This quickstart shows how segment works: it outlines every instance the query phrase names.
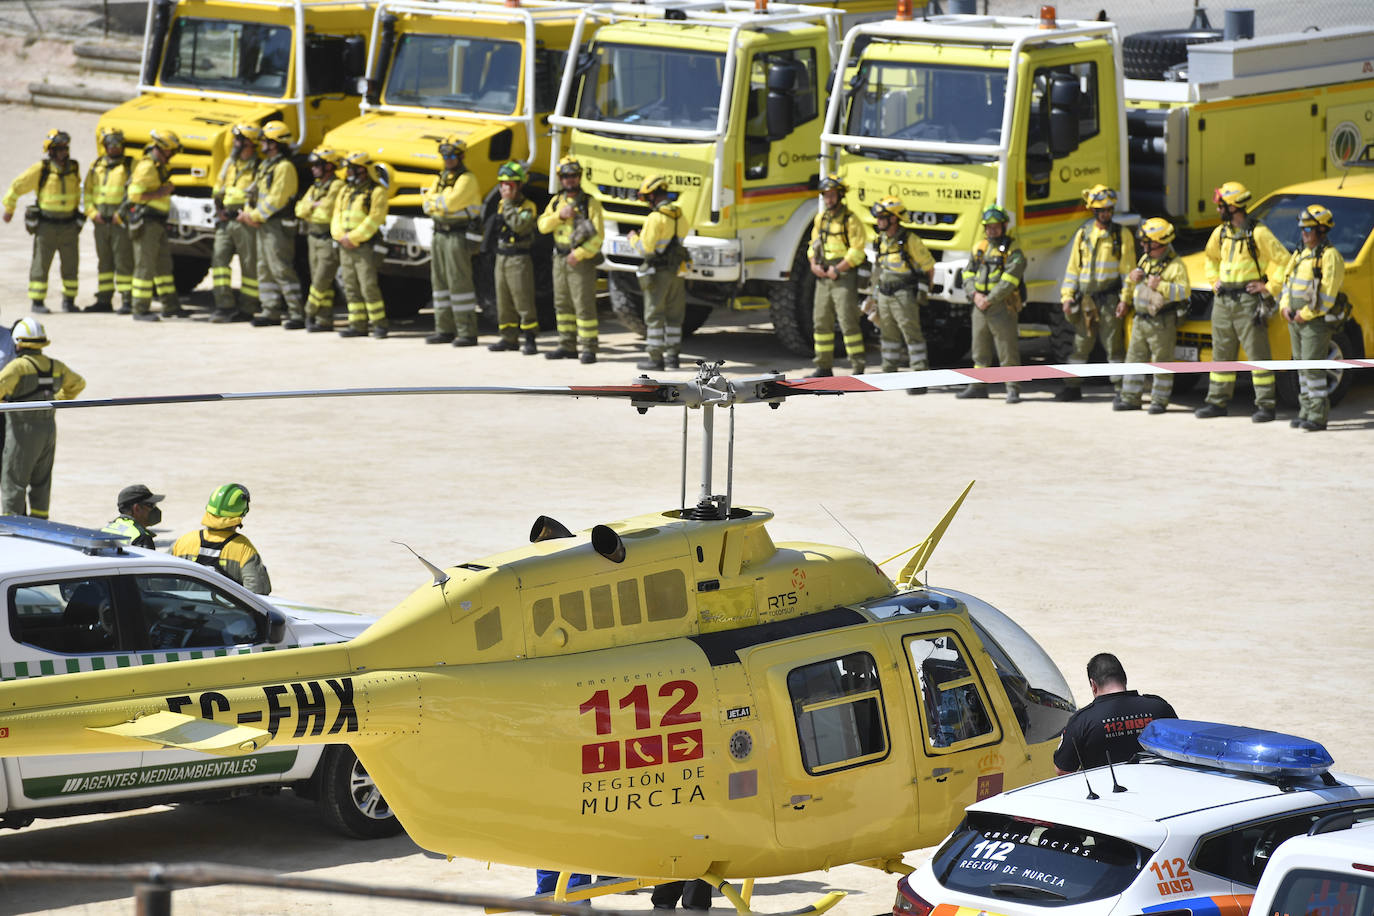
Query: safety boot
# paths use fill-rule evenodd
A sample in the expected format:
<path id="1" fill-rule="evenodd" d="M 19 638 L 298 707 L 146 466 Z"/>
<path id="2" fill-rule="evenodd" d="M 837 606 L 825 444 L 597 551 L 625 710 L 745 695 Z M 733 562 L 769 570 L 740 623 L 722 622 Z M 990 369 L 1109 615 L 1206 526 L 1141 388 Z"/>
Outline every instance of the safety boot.
<path id="1" fill-rule="evenodd" d="M 1290 420 L 1290 428 L 1301 428 L 1304 422 L 1304 419 L 1300 417 L 1295 417 Z"/>
<path id="2" fill-rule="evenodd" d="M 31 301 L 31 312 L 37 314 L 49 314 L 50 310 L 45 305 L 42 300 L 35 299 Z"/>
<path id="3" fill-rule="evenodd" d="M 349 325 L 338 331 L 339 336 L 343 338 L 363 338 L 369 334 L 365 326 L 361 328 L 351 325 Z"/>
<path id="4" fill-rule="evenodd" d="M 924 387 L 916 387 L 907 389 L 907 395 L 924 395 L 928 393 L 928 389 Z"/>
<path id="5" fill-rule="evenodd" d="M 97 313 L 106 313 L 113 312 L 114 308 L 111 299 L 101 298 L 97 298 L 93 304 L 85 309 L 86 312 Z"/>
<path id="6" fill-rule="evenodd" d="M 678 354 L 665 354 L 664 359 L 664 365 L 666 369 L 676 370 L 680 368 L 680 360 Z"/>
<path id="7" fill-rule="evenodd" d="M 1327 423 L 1323 421 L 1305 420 L 1301 422 L 1301 428 L 1306 432 L 1319 431 L 1327 430 Z"/>
<path id="8" fill-rule="evenodd" d="M 549 360 L 556 360 L 576 358 L 578 354 L 574 351 L 568 350 L 560 347 L 545 353 L 545 358 Z"/>
<path id="9" fill-rule="evenodd" d="M 1013 404 L 1020 403 L 1021 397 L 1019 388 L 1009 386 L 1006 391 L 1005 402 L 1008 404 Z"/>
<path id="10" fill-rule="evenodd" d="M 663 358 L 650 357 L 636 363 L 636 368 L 642 370 L 661 371 L 666 367 Z"/>
<path id="11" fill-rule="evenodd" d="M 538 351 L 536 341 L 536 335 L 532 332 L 524 334 L 524 342 L 521 351 L 523 355 L 535 355 Z"/>
<path id="12" fill-rule="evenodd" d="M 810 378 L 824 378 L 833 377 L 833 369 L 829 367 L 819 367 L 809 375 Z"/>
<path id="13" fill-rule="evenodd" d="M 488 346 L 488 350 L 493 352 L 514 351 L 520 349 L 518 344 L 502 338 L 493 343 Z"/>
<path id="14" fill-rule="evenodd" d="M 1152 402 L 1147 412 L 1152 415 L 1161 414 L 1167 411 L 1167 404 L 1160 402 Z"/>
<path id="15" fill-rule="evenodd" d="M 1142 404 L 1129 402 L 1117 397 L 1113 402 L 1112 407 L 1113 411 L 1137 411 L 1142 409 Z"/>
<path id="16" fill-rule="evenodd" d="M 426 344 L 452 344 L 456 335 L 437 331 L 426 336 L 424 340 Z"/>
<path id="17" fill-rule="evenodd" d="M 580 363 L 585 364 L 595 364 L 597 361 L 597 355 L 593 352 L 588 351 L 580 354 L 579 359 Z"/>
<path id="18" fill-rule="evenodd" d="M 385 327 L 377 326 L 373 326 L 370 332 L 371 336 L 375 339 L 386 339 L 388 336 L 388 329 Z"/>
<path id="19" fill-rule="evenodd" d="M 145 312 L 141 313 L 134 313 L 132 317 L 136 321 L 157 322 L 161 320 L 158 314 L 150 312 Z"/>
<path id="20" fill-rule="evenodd" d="M 1083 396 L 1081 387 L 1077 386 L 1065 386 L 1053 396 L 1055 401 L 1064 402 L 1078 401 L 1082 400 Z"/>
<path id="21" fill-rule="evenodd" d="M 250 322 L 251 326 L 257 328 L 257 327 L 280 326 L 282 320 L 278 317 L 263 315 L 252 316 Z"/>
<path id="22" fill-rule="evenodd" d="M 453 347 L 471 347 L 476 346 L 478 342 L 477 337 L 473 336 L 458 336 L 453 341 Z"/>
<path id="23" fill-rule="evenodd" d="M 68 296 L 63 296 L 61 300 L 61 307 L 63 312 L 78 312 L 80 311 L 75 302 L 74 297 Z"/>
<path id="24" fill-rule="evenodd" d="M 956 398 L 961 399 L 985 399 L 989 397 L 988 391 L 985 385 L 977 383 L 968 385 L 956 394 Z"/>
<path id="25" fill-rule="evenodd" d="M 1228 410 L 1227 406 L 1217 405 L 1209 402 L 1198 408 L 1194 411 L 1195 417 L 1204 419 L 1218 417 L 1223 417 L 1228 414 Z"/>
<path id="26" fill-rule="evenodd" d="M 851 360 L 852 371 L 852 375 L 857 376 L 863 375 L 865 371 L 866 365 L 864 362 L 860 361 Z"/>
<path id="27" fill-rule="evenodd" d="M 1276 414 L 1274 409 L 1270 407 L 1260 407 L 1251 415 L 1252 422 L 1257 423 L 1261 423 L 1270 422 L 1276 419 Z"/>
<path id="28" fill-rule="evenodd" d="M 288 318 L 282 325 L 283 328 L 287 330 L 300 330 L 305 328 L 306 324 L 304 320 L 296 318 Z"/>
<path id="29" fill-rule="evenodd" d="M 132 313 L 132 299 L 131 295 L 126 293 L 121 295 L 121 303 L 115 313 L 123 315 Z"/>

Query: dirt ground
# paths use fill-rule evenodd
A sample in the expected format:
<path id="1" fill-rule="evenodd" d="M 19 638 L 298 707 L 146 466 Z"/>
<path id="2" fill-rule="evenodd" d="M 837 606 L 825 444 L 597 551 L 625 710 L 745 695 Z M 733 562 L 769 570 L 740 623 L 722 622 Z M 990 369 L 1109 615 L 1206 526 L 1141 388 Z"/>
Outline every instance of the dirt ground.
<path id="1" fill-rule="evenodd" d="M 1374 774 L 1374 730 L 1359 725 L 1358 700 L 1370 687 L 1374 582 L 1374 377 L 1371 372 L 1333 412 L 1330 432 L 1312 436 L 1277 424 L 1250 424 L 1247 389 L 1238 416 L 1204 423 L 1191 417 L 1199 390 L 1162 416 L 1112 413 L 1109 389 L 1094 386 L 1081 404 L 1052 403 L 1052 389 L 1033 387 L 1023 404 L 886 394 L 791 400 L 777 411 L 745 407 L 737 415 L 735 502 L 774 509 L 773 538 L 852 544 L 850 532 L 878 559 L 919 541 L 970 478 L 979 482 L 931 563 L 930 582 L 973 592 L 1011 614 L 1047 647 L 1083 702 L 1087 697 L 1083 665 L 1095 651 L 1116 651 L 1137 688 L 1165 695 L 1185 717 L 1255 725 L 1312 736 L 1327 744 L 1341 769 Z M 255 497 L 246 531 L 266 557 L 277 594 L 380 615 L 428 577 L 396 539 L 443 566 L 470 561 L 524 542 L 533 517 L 549 513 L 574 529 L 677 504 L 681 417 L 666 410 L 640 416 L 622 403 L 527 398 L 430 397 L 70 411 L 60 416 L 53 518 L 98 526 L 114 515 L 114 493 L 135 481 L 167 494 L 160 542 L 197 525 L 205 497 L 222 481 L 242 481 Z M 55 314 L 46 318 L 54 354 L 88 378 L 87 396 L 387 385 L 622 383 L 631 380 L 640 351 L 632 334 L 603 322 L 604 358 L 595 366 L 422 344 L 426 326 L 401 327 L 388 341 L 358 340 L 205 322 L 208 289 L 191 297 L 197 320 L 142 325 L 114 315 Z M 0 836 L 0 861 L 219 862 L 380 884 L 528 894 L 534 879 L 528 871 L 431 857 L 403 837 L 365 844 L 329 834 L 307 805 L 288 796 L 50 822 Z M 177 913 L 423 913 L 434 908 L 217 886 L 178 893 Z M 810 903 L 824 888 L 848 889 L 842 916 L 877 913 L 891 906 L 894 878 L 851 866 L 760 884 L 758 905 L 774 912 Z M 0 886 L 0 913 L 127 913 L 134 909 L 126 886 L 54 884 Z M 709 326 L 688 341 L 687 356 L 724 358 L 732 372 L 809 369 L 774 343 L 765 327 Z M 7 180 L 37 156 L 42 134 L 56 122 L 79 138 L 93 136 L 94 116 L 0 107 L 8 139 L 0 148 L 0 178 Z M 0 228 L 0 319 L 9 324 L 24 314 L 30 242 L 18 221 Z M 88 232 L 82 239 L 82 304 L 92 301 L 96 266 Z M 647 910 L 643 892 L 613 904 Z M 689 462 L 689 500 L 696 493 L 696 457 Z"/>

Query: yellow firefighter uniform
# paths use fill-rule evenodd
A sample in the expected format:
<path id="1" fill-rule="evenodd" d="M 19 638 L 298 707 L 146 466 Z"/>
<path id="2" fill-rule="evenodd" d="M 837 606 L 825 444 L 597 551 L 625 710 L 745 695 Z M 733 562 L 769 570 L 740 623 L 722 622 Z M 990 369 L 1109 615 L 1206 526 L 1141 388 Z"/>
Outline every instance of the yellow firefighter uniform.
<path id="1" fill-rule="evenodd" d="M 385 337 L 387 333 L 387 318 L 378 278 L 378 272 L 386 248 L 380 236 L 389 208 L 389 191 L 379 182 L 375 166 L 369 161 L 358 180 L 346 182 L 337 199 L 331 224 L 331 234 L 337 242 L 347 238 L 355 247 L 340 247 L 340 262 L 348 308 L 348 327 L 340 331 L 341 336 L 355 337 L 365 335 L 370 323 L 375 337 Z"/>
<path id="2" fill-rule="evenodd" d="M 26 222 L 34 236 L 28 288 L 29 298 L 37 311 L 46 311 L 44 304 L 48 287 L 48 276 L 54 256 L 59 256 L 64 310 L 76 311 L 74 300 L 78 290 L 80 220 L 85 217 L 80 210 L 82 181 L 78 163 L 69 157 L 62 165 L 47 158 L 24 170 L 11 184 L 3 199 L 3 209 L 8 216 L 13 213 L 19 197 L 36 191 L 36 212 Z"/>
<path id="3" fill-rule="evenodd" d="M 482 199 L 476 176 L 464 167 L 453 170 L 443 170 L 422 194 L 422 211 L 433 220 L 434 234 L 431 246 L 431 283 L 435 321 L 434 342 L 475 341 L 477 334 L 477 300 L 473 278 L 472 253 L 466 235 L 469 228 L 480 216 Z"/>
<path id="4" fill-rule="evenodd" d="M 539 232 L 553 235 L 554 247 L 552 262 L 555 308 L 559 346 L 550 356 L 567 355 L 580 352 L 584 361 L 593 362 L 599 346 L 599 323 L 596 306 L 596 265 L 604 235 L 604 212 L 600 202 L 579 188 L 570 192 L 564 188 L 552 198 L 538 221 Z M 573 214 L 565 219 L 559 212 L 567 205 Z M 570 256 L 576 263 L 568 264 Z"/>
<path id="5" fill-rule="evenodd" d="M 231 158 L 223 162 L 213 196 L 219 207 L 211 265 L 211 271 L 216 317 L 221 322 L 237 319 L 238 315 L 251 316 L 259 309 L 258 252 L 258 229 L 238 220 L 238 216 L 246 208 L 258 176 L 259 159 L 254 155 L 249 158 Z M 232 287 L 230 263 L 235 255 L 239 257 L 241 283 L 240 302 L 236 304 Z"/>
<path id="6" fill-rule="evenodd" d="M 833 366 L 835 324 L 838 320 L 847 354 L 855 374 L 861 374 L 865 367 L 864 339 L 859 321 L 857 268 L 866 260 L 864 250 L 867 240 L 867 231 L 854 214 L 842 203 L 833 209 L 821 208 L 814 220 L 810 240 L 810 259 L 822 268 L 828 268 L 843 260 L 849 264 L 850 269 L 840 274 L 837 279 L 817 278 L 813 308 L 813 332 L 815 363 L 818 369 L 827 370 Z"/>
<path id="7" fill-rule="evenodd" d="M 339 250 L 329 232 L 337 200 L 345 185 L 344 177 L 334 173 L 314 181 L 296 204 L 295 211 L 297 218 L 305 221 L 311 279 L 305 308 L 308 331 L 316 330 L 324 331 L 333 329 L 334 281 L 340 266 Z"/>
<path id="8" fill-rule="evenodd" d="M 92 221 L 97 260 L 98 280 L 95 311 L 112 311 L 114 294 L 118 291 L 123 302 L 122 311 L 131 311 L 131 286 L 133 267 L 132 243 L 119 211 L 127 195 L 127 186 L 133 171 L 133 158 L 121 151 L 117 156 L 99 155 L 87 173 L 83 187 L 83 204 L 86 217 Z"/>

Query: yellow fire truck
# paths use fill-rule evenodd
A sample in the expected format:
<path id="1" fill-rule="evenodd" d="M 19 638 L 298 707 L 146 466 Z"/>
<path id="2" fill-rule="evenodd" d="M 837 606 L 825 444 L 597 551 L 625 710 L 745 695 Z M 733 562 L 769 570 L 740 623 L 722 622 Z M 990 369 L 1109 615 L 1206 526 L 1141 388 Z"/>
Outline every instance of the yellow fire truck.
<path id="1" fill-rule="evenodd" d="M 1023 337 L 1047 334 L 1074 230 L 1088 217 L 1080 192 L 1099 182 L 1119 189 L 1122 210 L 1169 217 L 1182 231 L 1216 224 L 1213 190 L 1227 180 L 1239 180 L 1258 193 L 1287 183 L 1323 177 L 1374 137 L 1374 26 L 1353 26 L 1307 33 L 1190 46 L 1186 81 L 1124 79 L 1119 31 L 1111 22 L 1056 21 L 1049 7 L 1045 19 L 952 15 L 860 25 L 847 33 L 841 59 L 859 55 L 827 110 L 822 164 L 849 184 L 851 204 L 868 221 L 867 205 L 889 194 L 901 198 L 937 261 L 924 320 L 935 352 L 956 360 L 967 348 L 969 303 L 959 284 L 960 273 L 980 232 L 980 211 L 995 201 L 1012 213 L 1012 231 L 1028 259 L 1029 306 L 1022 312 Z"/>
<path id="2" fill-rule="evenodd" d="M 122 130 L 132 154 L 148 142 L 152 128 L 175 130 L 184 150 L 171 160 L 172 181 L 176 186 L 169 225 L 178 290 L 190 291 L 208 272 L 215 226 L 215 210 L 210 193 L 230 148 L 232 127 L 239 122 L 258 124 L 277 118 L 288 124 L 299 148 L 307 151 L 319 143 L 328 129 L 354 115 L 358 104 L 356 84 L 363 71 L 372 3 L 328 0 L 154 0 L 149 6 L 138 97 L 105 112 L 98 125 Z"/>

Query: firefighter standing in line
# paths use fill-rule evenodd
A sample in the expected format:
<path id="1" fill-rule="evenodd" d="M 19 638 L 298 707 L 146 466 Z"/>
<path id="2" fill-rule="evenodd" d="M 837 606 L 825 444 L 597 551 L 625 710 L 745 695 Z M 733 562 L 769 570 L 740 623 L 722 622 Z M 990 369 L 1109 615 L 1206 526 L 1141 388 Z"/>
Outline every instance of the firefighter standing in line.
<path id="1" fill-rule="evenodd" d="M 927 346 L 920 323 L 921 308 L 925 305 L 928 279 L 934 267 L 934 259 L 919 236 L 901 222 L 907 211 L 897 198 L 888 196 L 871 207 L 878 235 L 875 244 L 875 265 L 871 283 L 875 289 L 881 335 L 882 372 L 896 372 L 900 367 L 904 347 L 910 370 L 915 371 L 929 369 Z M 925 394 L 926 388 L 908 388 L 908 394 Z"/>
<path id="2" fill-rule="evenodd" d="M 476 176 L 465 168 L 466 144 L 455 134 L 439 141 L 439 151 L 444 167 L 422 196 L 422 211 L 433 220 L 434 234 L 431 246 L 431 281 L 435 326 L 435 331 L 424 339 L 427 344 L 451 344 L 461 347 L 475 346 L 477 342 L 477 302 L 473 276 L 472 255 L 467 238 L 468 227 L 480 217 L 482 199 Z"/>
<path id="3" fill-rule="evenodd" d="M 494 271 L 500 339 L 487 348 L 493 351 L 512 351 L 518 349 L 525 355 L 537 354 L 536 336 L 538 325 L 530 248 L 536 227 L 537 213 L 536 206 L 523 195 L 522 188 L 527 178 L 526 168 L 520 162 L 510 161 L 501 166 L 498 172 L 499 190 L 501 201 L 497 219 L 498 245 Z M 523 336 L 523 347 L 518 343 Z"/>
<path id="4" fill-rule="evenodd" d="M 219 486 L 209 498 L 202 520 L 202 529 L 182 535 L 174 542 L 170 553 L 214 569 L 257 594 L 268 595 L 271 591 L 270 577 L 261 556 L 251 542 L 239 532 L 251 504 L 247 488 L 237 482 Z"/>
<path id="5" fill-rule="evenodd" d="M 151 550 L 156 549 L 155 539 L 150 527 L 159 523 L 163 514 L 157 504 L 165 498 L 163 494 L 155 494 L 145 485 L 139 484 L 125 487 L 118 493 L 117 506 L 120 515 L 103 528 L 101 532 L 122 535 L 133 546 Z"/>
<path id="6" fill-rule="evenodd" d="M 1126 357 L 1127 363 L 1173 360 L 1178 320 L 1186 314 L 1191 292 L 1187 272 L 1171 244 L 1175 237 L 1174 225 L 1156 216 L 1145 221 L 1140 230 L 1143 252 L 1136 267 L 1127 277 L 1117 315 L 1124 318 L 1127 309 L 1134 309 L 1134 322 Z M 1123 378 L 1120 395 L 1113 401 L 1113 410 L 1140 410 L 1145 376 L 1130 375 Z M 1166 411 L 1172 392 L 1173 380 L 1172 374 L 1155 374 L 1148 413 L 1157 415 Z"/>
<path id="7" fill-rule="evenodd" d="M 811 377 L 829 377 L 833 375 L 834 345 L 834 327 L 838 320 L 853 373 L 860 376 L 865 368 L 865 344 L 859 318 L 856 268 L 865 262 L 864 247 L 867 241 L 867 233 L 861 222 L 842 202 L 847 188 L 838 178 L 828 177 L 820 181 L 821 207 L 813 223 L 809 246 L 810 269 L 816 278 L 813 308 L 813 334 L 816 369 Z"/>
<path id="8" fill-rule="evenodd" d="M 348 338 L 368 336 L 370 322 L 372 336 L 378 339 L 387 338 L 388 322 L 378 279 L 378 269 L 384 255 L 384 247 L 379 236 L 389 208 L 389 191 L 382 183 L 375 163 L 365 151 L 354 151 L 346 156 L 346 182 L 337 199 L 331 223 L 331 234 L 340 246 L 340 265 L 348 308 L 348 325 L 339 331 L 339 336 Z"/>
<path id="9" fill-rule="evenodd" d="M 985 234 L 972 251 L 969 262 L 962 275 L 963 288 L 969 294 L 974 306 L 971 316 L 972 354 L 975 369 L 990 367 L 995 354 L 1000 367 L 1020 366 L 1017 316 L 1023 304 L 1019 290 L 1026 263 L 1024 255 L 1007 232 L 1010 216 L 1000 205 L 994 204 L 984 210 L 981 216 Z M 960 390 L 956 398 L 988 398 L 987 384 L 973 383 Z M 1020 402 L 1020 385 L 1016 382 L 1006 382 L 1006 403 Z"/>
<path id="10" fill-rule="evenodd" d="M 99 145 L 103 155 L 97 156 L 86 176 L 83 188 L 84 213 L 92 223 L 97 262 L 98 285 L 94 304 L 85 310 L 92 312 L 112 312 L 114 295 L 118 292 L 121 298 L 120 314 L 131 313 L 131 285 L 133 265 L 132 244 L 119 212 L 127 193 L 127 186 L 133 170 L 133 159 L 125 153 L 124 135 L 119 129 L 105 127 L 99 131 Z"/>
<path id="11" fill-rule="evenodd" d="M 1061 287 L 1062 313 L 1075 332 L 1073 347 L 1068 358 L 1070 364 L 1086 364 L 1096 343 L 1100 341 L 1108 362 L 1121 363 L 1125 353 L 1123 310 L 1121 304 L 1125 278 L 1136 266 L 1136 252 L 1132 234 L 1113 220 L 1117 199 L 1115 189 L 1099 184 L 1083 192 L 1084 204 L 1094 215 L 1076 231 L 1071 243 L 1069 261 Z M 1066 381 L 1054 400 L 1075 401 L 1082 398 L 1082 379 L 1073 378 Z M 1121 384 L 1120 376 L 1112 380 L 1119 393 Z"/>
<path id="12" fill-rule="evenodd" d="M 1298 217 L 1303 246 L 1292 254 L 1284 271 L 1279 301 L 1282 315 L 1289 324 L 1292 358 L 1300 360 L 1327 359 L 1331 337 L 1349 315 L 1348 303 L 1337 298 L 1344 280 L 1345 264 L 1341 253 L 1328 242 L 1328 235 L 1335 222 L 1332 212 L 1320 203 L 1306 206 Z M 1289 425 L 1311 432 L 1325 430 L 1328 422 L 1330 393 L 1326 369 L 1298 369 L 1300 411 Z"/>
<path id="13" fill-rule="evenodd" d="M 0 460 L 0 514 L 48 518 L 56 440 L 55 411 L 51 408 L 7 412 L 3 456 Z M 0 372 L 0 400 L 13 402 L 67 400 L 75 398 L 85 387 L 84 379 L 60 361 L 47 356 L 40 351 L 50 343 L 39 319 L 27 317 L 16 322 L 12 332 L 16 355 Z"/>
<path id="14" fill-rule="evenodd" d="M 297 218 L 304 221 L 307 228 L 307 241 L 310 276 L 310 286 L 305 307 L 306 333 L 329 331 L 333 329 L 334 282 L 339 270 L 339 253 L 330 233 L 330 226 L 337 199 L 345 183 L 337 171 L 343 163 L 343 157 L 331 148 L 319 147 L 311 153 L 308 159 L 314 181 L 297 202 L 295 208 Z"/>
<path id="15" fill-rule="evenodd" d="M 599 341 L 599 322 L 596 303 L 596 266 L 600 259 L 600 249 L 604 236 L 604 216 L 602 204 L 581 189 L 582 167 L 574 157 L 566 156 L 559 161 L 557 173 L 563 190 L 552 198 L 538 221 L 539 232 L 553 235 L 552 273 L 559 346 L 546 354 L 547 360 L 578 357 L 583 364 L 595 364 Z"/>
<path id="16" fill-rule="evenodd" d="M 144 149 L 144 156 L 136 163 L 128 188 L 128 205 L 125 209 L 134 255 L 134 270 L 132 282 L 132 309 L 134 321 L 159 321 L 159 316 L 151 312 L 151 300 L 156 289 L 163 317 L 188 317 L 189 313 L 182 309 L 176 289 L 167 226 L 174 187 L 170 181 L 169 160 L 182 149 L 179 139 L 173 131 L 157 128 L 150 131 L 151 141 Z"/>
<path id="17" fill-rule="evenodd" d="M 66 132 L 54 129 L 49 131 L 43 142 L 44 159 L 28 168 L 11 183 L 3 199 L 3 221 L 10 223 L 18 198 L 30 192 L 36 192 L 36 202 L 25 214 L 25 226 L 34 237 L 28 289 L 32 312 L 42 314 L 50 312 L 45 304 L 50 268 L 55 254 L 59 257 L 62 283 L 62 311 L 78 312 L 75 301 L 78 285 L 79 253 L 78 239 L 84 215 L 81 211 L 81 177 L 78 163 L 70 158 L 70 137 Z"/>
<path id="18" fill-rule="evenodd" d="M 294 264 L 297 229 L 293 203 L 298 190 L 298 175 L 291 157 L 292 134 L 285 122 L 274 120 L 264 124 L 262 145 L 264 157 L 258 169 L 256 201 L 239 215 L 240 221 L 257 229 L 259 289 L 263 312 L 251 320 L 253 327 L 280 326 L 287 330 L 299 330 L 305 327 L 304 313 L 299 280 Z M 283 322 L 283 301 L 286 316 Z"/>
<path id="19" fill-rule="evenodd" d="M 215 236 L 211 264 L 214 304 L 213 323 L 247 321 L 259 310 L 258 256 L 258 231 L 250 224 L 240 219 L 258 175 L 258 147 L 262 138 L 262 129 L 248 122 L 233 126 L 231 154 L 223 164 L 212 196 L 216 205 Z M 237 303 L 232 287 L 230 263 L 236 254 L 239 259 L 241 287 Z"/>
<path id="20" fill-rule="evenodd" d="M 1272 298 L 1282 267 L 1288 262 L 1289 252 L 1265 225 L 1250 218 L 1246 206 L 1252 193 L 1240 182 L 1228 181 L 1218 188 L 1214 196 L 1222 223 L 1212 233 L 1206 245 L 1206 272 L 1215 292 L 1211 323 L 1214 362 L 1236 360 L 1242 346 L 1249 360 L 1270 360 L 1267 324 L 1276 305 Z M 1235 385 L 1235 372 L 1211 372 L 1206 403 L 1194 412 L 1200 418 L 1226 416 Z M 1256 370 L 1252 373 L 1256 410 L 1251 418 L 1253 422 L 1268 422 L 1275 419 L 1276 393 L 1273 371 Z"/>
<path id="21" fill-rule="evenodd" d="M 633 250 L 644 258 L 638 274 L 644 306 L 647 358 L 637 363 L 639 370 L 679 369 L 683 321 L 685 317 L 685 275 L 690 258 L 683 241 L 691 228 L 679 205 L 670 199 L 665 176 L 656 175 L 645 178 L 637 192 L 637 198 L 649 206 L 650 211 L 640 232 L 631 231 L 627 238 Z"/>

